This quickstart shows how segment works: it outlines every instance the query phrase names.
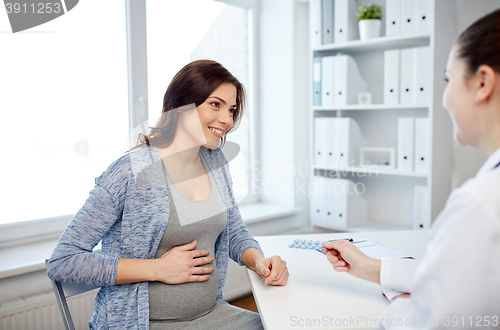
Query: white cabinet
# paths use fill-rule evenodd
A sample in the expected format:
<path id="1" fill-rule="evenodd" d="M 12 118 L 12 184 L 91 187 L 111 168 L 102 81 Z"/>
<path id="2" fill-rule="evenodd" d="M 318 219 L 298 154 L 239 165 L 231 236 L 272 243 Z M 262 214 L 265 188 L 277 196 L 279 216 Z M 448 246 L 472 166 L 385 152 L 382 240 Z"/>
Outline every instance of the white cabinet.
<path id="1" fill-rule="evenodd" d="M 453 165 L 452 143 L 453 135 L 452 121 L 442 105 L 442 96 L 445 86 L 443 75 L 449 51 L 455 39 L 455 0 L 408 0 L 406 5 L 401 4 L 406 0 L 375 0 L 374 2 L 382 6 L 383 25 L 383 36 L 374 39 L 346 41 L 311 45 L 309 58 L 310 76 L 310 127 L 312 133 L 310 137 L 311 183 L 318 182 L 317 177 L 330 177 L 349 180 L 362 188 L 362 196 L 367 203 L 367 223 L 350 225 L 333 228 L 343 231 L 407 229 L 434 220 L 443 208 L 452 186 L 451 178 Z M 417 128 L 419 145 L 413 151 L 419 153 L 425 152 L 425 156 L 416 156 L 422 161 L 403 170 L 397 166 L 393 168 L 349 166 L 329 166 L 325 160 L 315 164 L 315 153 L 329 145 L 324 140 L 338 136 L 320 127 L 315 127 L 316 119 L 323 117 L 350 118 L 356 121 L 369 147 L 395 149 L 397 160 L 398 136 L 403 135 L 398 124 L 401 118 L 415 118 L 414 122 L 421 123 L 425 117 L 425 129 Z M 372 104 L 364 104 L 328 105 L 313 103 L 314 77 L 313 63 L 319 58 L 340 55 L 349 55 L 355 62 L 371 96 Z M 394 70 L 387 69 L 388 65 L 400 66 L 398 71 L 401 76 L 394 76 Z M 311 208 L 321 209 L 318 204 L 311 194 Z M 403 91 L 418 89 L 411 97 L 406 97 Z M 397 96 L 389 95 L 385 89 L 389 86 Z M 427 193 L 416 196 L 415 192 L 425 188 Z M 349 0 L 357 5 L 361 5 L 363 1 Z M 395 59 L 386 58 L 387 51 L 396 51 L 388 54 Z M 393 75 L 386 81 L 384 77 L 389 73 Z M 333 227 L 317 226 L 318 230 Z M 391 2 L 396 7 L 386 8 Z M 408 143 L 416 143 L 413 135 L 413 141 L 404 141 Z M 386 22 L 386 17 L 394 22 Z M 311 211 L 311 220 L 315 214 Z M 314 21 L 314 14 L 309 18 Z"/>

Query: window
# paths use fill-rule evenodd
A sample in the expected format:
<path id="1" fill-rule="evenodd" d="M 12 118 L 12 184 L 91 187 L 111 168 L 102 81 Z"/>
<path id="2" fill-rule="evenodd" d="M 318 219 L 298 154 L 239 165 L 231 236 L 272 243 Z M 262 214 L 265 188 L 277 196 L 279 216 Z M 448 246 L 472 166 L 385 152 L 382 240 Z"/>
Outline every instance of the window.
<path id="1" fill-rule="evenodd" d="M 114 160 L 122 155 L 128 148 L 128 116 L 125 9 L 122 1 L 107 1 L 89 0 L 82 1 L 70 12 L 52 21 L 32 29 L 17 33 L 1 33 L 0 89 L 2 93 L 0 100 L 0 120 L 2 124 L 3 148 L 0 170 L 3 174 L 0 225 L 9 223 L 74 214 L 83 204 L 94 185 L 94 181 Z M 10 25 L 5 11 L 0 11 L 0 31 L 10 31 Z"/>
<path id="2" fill-rule="evenodd" d="M 165 0 L 147 0 L 146 4 L 147 16 L 147 43 L 149 107 L 149 126 L 153 126 L 161 114 L 164 93 L 174 75 L 184 66 L 192 61 L 200 59 L 210 59 L 219 62 L 231 72 L 245 87 L 247 92 L 251 92 L 250 79 L 250 21 L 250 9 L 210 0 L 193 0 L 187 1 Z M 233 180 L 236 199 L 244 203 L 255 200 L 247 197 L 250 185 L 251 139 L 250 124 L 251 101 L 246 106 L 244 116 L 238 129 L 228 135 L 228 140 L 237 143 L 240 147 L 240 154 L 229 164 Z"/>
<path id="3" fill-rule="evenodd" d="M 4 175 L 0 219 L 0 247 L 50 237 L 58 237 L 72 216 L 81 208 L 94 184 L 94 180 L 115 160 L 126 152 L 130 145 L 127 55 L 126 5 L 130 1 L 107 1 L 90 0 L 79 3 L 71 12 L 45 24 L 16 34 L 0 33 L 3 48 L 0 64 L 1 79 L 0 120 L 3 124 L 4 150 L 0 170 Z M 209 58 L 220 62 L 245 85 L 248 95 L 246 113 L 239 128 L 227 138 L 241 146 L 240 155 L 230 163 L 237 199 L 243 202 L 257 201 L 257 195 L 248 194 L 253 147 L 251 129 L 252 105 L 252 31 L 254 27 L 252 13 L 258 1 L 224 0 L 242 6 L 236 6 L 209 0 L 177 1 L 166 0 L 149 0 L 147 4 L 149 88 L 148 97 L 150 126 L 154 125 L 161 112 L 163 95 L 173 75 L 190 61 L 201 58 Z M 0 31 L 10 31 L 9 21 L 5 12 L 0 10 Z M 170 24 L 181 17 L 181 27 Z"/>

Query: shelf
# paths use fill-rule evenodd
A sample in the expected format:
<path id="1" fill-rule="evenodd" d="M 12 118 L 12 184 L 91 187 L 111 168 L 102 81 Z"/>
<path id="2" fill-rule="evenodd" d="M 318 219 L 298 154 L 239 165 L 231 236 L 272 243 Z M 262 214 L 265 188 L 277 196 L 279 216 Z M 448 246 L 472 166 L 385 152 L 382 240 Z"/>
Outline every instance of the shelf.
<path id="1" fill-rule="evenodd" d="M 384 37 L 375 38 L 367 40 L 355 40 L 338 44 L 335 43 L 322 45 L 313 49 L 314 53 L 335 53 L 337 52 L 354 53 L 378 50 L 384 50 L 406 48 L 413 47 L 428 46 L 430 43 L 430 35 L 426 33 L 427 34 L 419 34 L 388 37 L 382 36 Z"/>
<path id="2" fill-rule="evenodd" d="M 376 166 L 363 166 L 361 167 L 351 167 L 339 169 L 337 168 L 314 168 L 317 170 L 321 170 L 341 172 L 357 173 L 368 174 L 369 177 L 373 176 L 376 177 L 379 175 L 404 176 L 405 177 L 428 178 L 428 173 L 409 172 L 401 171 L 394 169 L 386 169 L 378 168 L 375 170 L 372 169 Z"/>
<path id="3" fill-rule="evenodd" d="M 339 106 L 313 106 L 312 109 L 314 111 L 326 111 L 349 110 L 347 111 L 356 110 L 398 110 L 419 109 L 427 109 L 430 107 L 426 104 L 388 104 L 390 105 L 382 104 L 372 104 L 366 105 L 354 104 L 349 105 Z"/>
<path id="4" fill-rule="evenodd" d="M 370 222 L 369 220 L 369 222 L 355 226 L 347 228 L 345 231 L 350 232 L 356 232 L 377 231 L 400 230 L 412 230 L 413 228 L 414 227 L 397 224 L 395 224 L 376 222 Z"/>

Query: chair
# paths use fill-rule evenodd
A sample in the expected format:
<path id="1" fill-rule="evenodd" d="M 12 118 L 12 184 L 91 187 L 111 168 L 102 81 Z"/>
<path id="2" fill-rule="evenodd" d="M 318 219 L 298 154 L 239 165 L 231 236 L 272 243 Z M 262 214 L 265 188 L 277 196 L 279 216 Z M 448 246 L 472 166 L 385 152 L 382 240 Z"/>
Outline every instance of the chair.
<path id="1" fill-rule="evenodd" d="M 51 280 L 52 284 L 55 294 L 57 303 L 59 307 L 63 321 L 66 330 L 75 330 L 75 328 L 68 306 L 66 299 L 72 296 L 78 295 L 94 289 L 99 288 L 99 286 L 86 285 L 71 283 L 69 283 Z M 49 259 L 45 259 L 46 265 L 47 265 Z"/>

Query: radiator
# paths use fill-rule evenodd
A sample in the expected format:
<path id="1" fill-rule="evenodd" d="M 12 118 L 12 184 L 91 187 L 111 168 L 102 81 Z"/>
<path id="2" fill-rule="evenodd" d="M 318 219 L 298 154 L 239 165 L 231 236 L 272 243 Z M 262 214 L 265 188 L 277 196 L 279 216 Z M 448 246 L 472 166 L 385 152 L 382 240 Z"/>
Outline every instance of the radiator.
<path id="1" fill-rule="evenodd" d="M 15 300 L 0 303 L 0 330 L 65 330 L 62 319 L 53 291 L 47 291 L 28 297 L 22 297 Z M 223 292 L 224 300 L 229 301 L 246 295 L 250 293 L 251 289 L 245 267 L 240 266 L 230 260 L 228 268 L 228 274 Z M 76 296 L 68 298 L 68 304 L 74 324 L 76 329 L 88 329 L 88 323 L 93 312 L 93 302 L 98 289 Z"/>
<path id="2" fill-rule="evenodd" d="M 1 303 L 0 308 L 0 330 L 65 330 L 62 319 L 53 291 L 48 291 L 35 295 Z M 77 296 L 68 298 L 68 304 L 73 320 L 76 329 L 88 329 L 88 323 L 93 312 L 93 301 L 98 290 L 93 290 Z"/>

